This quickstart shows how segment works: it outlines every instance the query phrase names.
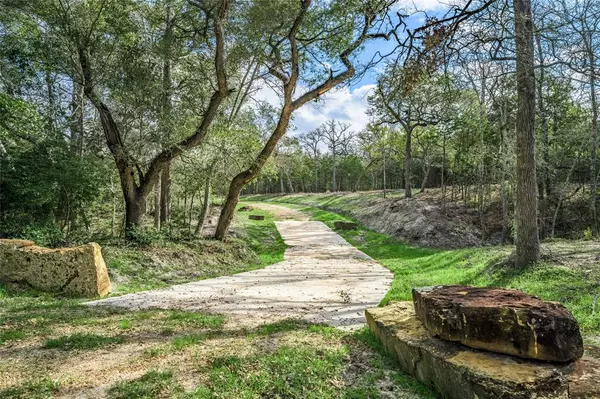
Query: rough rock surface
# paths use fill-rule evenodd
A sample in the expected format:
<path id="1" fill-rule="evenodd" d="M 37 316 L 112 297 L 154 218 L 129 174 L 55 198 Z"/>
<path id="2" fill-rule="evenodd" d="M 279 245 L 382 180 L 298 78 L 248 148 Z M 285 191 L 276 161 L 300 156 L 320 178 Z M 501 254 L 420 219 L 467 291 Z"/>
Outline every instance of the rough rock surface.
<path id="1" fill-rule="evenodd" d="M 334 224 L 335 229 L 344 230 L 355 230 L 358 228 L 358 224 L 353 222 L 341 221 L 335 221 Z"/>
<path id="2" fill-rule="evenodd" d="M 365 313 L 370 329 L 388 351 L 395 355 L 402 370 L 414 376 L 420 381 L 438 390 L 442 397 L 457 399 L 509 398 L 513 399 L 548 398 L 600 398 L 600 361 L 597 357 L 588 355 L 592 350 L 586 350 L 586 356 L 576 362 L 555 364 L 530 360 L 524 360 L 506 355 L 472 349 L 456 343 L 433 338 L 416 316 L 412 302 L 393 302 L 386 307 L 369 309 Z"/>
<path id="3" fill-rule="evenodd" d="M 22 240 L 11 240 L 1 239 L 0 244 L 0 281 L 24 284 L 43 291 L 58 292 L 69 295 L 90 297 L 107 295 L 110 291 L 110 282 L 99 244 L 92 243 L 72 248 L 65 248 L 53 249 L 36 246 L 32 241 Z"/>
<path id="4" fill-rule="evenodd" d="M 518 290 L 451 285 L 420 288 L 413 289 L 413 300 L 417 316 L 432 335 L 448 340 L 460 342 L 470 347 L 537 360 L 564 362 L 575 360 L 583 356 L 583 343 L 577 321 L 567 309 L 559 303 L 546 301 L 528 295 Z"/>

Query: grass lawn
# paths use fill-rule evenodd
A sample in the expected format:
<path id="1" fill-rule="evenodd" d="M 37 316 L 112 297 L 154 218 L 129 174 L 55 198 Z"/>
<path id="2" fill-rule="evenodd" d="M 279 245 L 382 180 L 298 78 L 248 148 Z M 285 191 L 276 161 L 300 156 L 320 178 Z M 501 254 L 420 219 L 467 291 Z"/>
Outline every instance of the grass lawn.
<path id="1" fill-rule="evenodd" d="M 411 287 L 445 284 L 460 284 L 482 286 L 495 286 L 519 289 L 543 299 L 561 302 L 570 310 L 580 323 L 584 337 L 589 341 L 598 343 L 600 335 L 600 261 L 594 261 L 593 255 L 600 253 L 600 243 L 558 240 L 542 244 L 546 260 L 525 270 L 508 269 L 495 266 L 510 254 L 512 247 L 491 247 L 443 250 L 413 247 L 388 236 L 361 227 L 355 231 L 337 231 L 349 242 L 394 272 L 395 276 L 390 290 L 382 302 L 383 305 L 391 300 L 411 300 Z M 296 204 L 281 204 L 310 214 L 314 220 L 322 221 L 333 228 L 334 220 L 352 220 L 341 215 L 313 207 Z M 581 263 L 569 261 L 579 259 L 577 255 L 587 255 Z M 277 200 L 272 202 L 281 203 Z"/>
<path id="2" fill-rule="evenodd" d="M 398 371 L 393 360 L 386 355 L 379 344 L 367 329 L 352 333 L 340 331 L 331 327 L 288 320 L 251 329 L 226 328 L 226 317 L 192 312 L 156 310 L 135 312 L 101 307 L 82 306 L 83 300 L 70 299 L 11 287 L 0 288 L 0 398 L 41 398 L 71 396 L 125 398 L 378 398 L 383 391 L 391 397 L 416 398 L 433 398 L 431 391 Z M 121 279 L 119 293 L 166 286 L 174 281 L 186 281 L 261 267 L 283 259 L 285 246 L 274 225 L 272 215 L 256 209 L 253 214 L 265 214 L 265 221 L 249 221 L 245 212 L 236 214 L 234 246 L 247 242 L 253 253 L 246 265 L 226 256 L 232 245 L 197 239 L 187 242 L 154 244 L 142 249 L 135 247 L 116 248 L 106 261 Z M 233 260 L 231 264 L 209 271 L 211 262 L 219 263 L 219 259 Z M 194 259 L 204 253 L 211 260 Z"/>

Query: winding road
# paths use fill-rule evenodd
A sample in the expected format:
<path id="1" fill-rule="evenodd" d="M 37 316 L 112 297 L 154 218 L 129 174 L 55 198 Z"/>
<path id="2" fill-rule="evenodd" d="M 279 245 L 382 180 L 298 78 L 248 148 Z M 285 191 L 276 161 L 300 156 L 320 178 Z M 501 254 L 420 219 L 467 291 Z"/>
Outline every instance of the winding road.
<path id="1" fill-rule="evenodd" d="M 283 261 L 258 270 L 173 286 L 166 289 L 154 290 L 89 302 L 93 307 L 102 305 L 126 308 L 133 310 L 150 309 L 178 309 L 228 315 L 228 322 L 237 326 L 253 326 L 290 318 L 303 319 L 310 322 L 323 323 L 346 329 L 353 329 L 365 326 L 364 310 L 369 307 L 377 306 L 391 285 L 393 276 L 391 272 L 351 245 L 322 222 L 303 220 L 282 220 L 275 223 L 287 247 Z M 278 219 L 307 219 L 302 213 L 279 205 L 258 203 L 252 205 L 273 212 Z"/>

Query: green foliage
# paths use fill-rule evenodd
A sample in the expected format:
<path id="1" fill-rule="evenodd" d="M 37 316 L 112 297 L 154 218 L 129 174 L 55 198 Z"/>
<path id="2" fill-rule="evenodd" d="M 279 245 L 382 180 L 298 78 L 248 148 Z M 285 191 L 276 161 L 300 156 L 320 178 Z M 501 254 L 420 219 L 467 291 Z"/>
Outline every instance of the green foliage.
<path id="1" fill-rule="evenodd" d="M 62 229 L 74 221 L 87 205 L 96 199 L 103 177 L 103 164 L 94 158 L 81 158 L 71 152 L 66 142 L 54 132 L 48 130 L 33 105 L 4 94 L 0 94 L 0 165 L 0 218 L 2 225 L 2 235 L 33 239 L 40 245 L 54 245 L 64 237 Z"/>

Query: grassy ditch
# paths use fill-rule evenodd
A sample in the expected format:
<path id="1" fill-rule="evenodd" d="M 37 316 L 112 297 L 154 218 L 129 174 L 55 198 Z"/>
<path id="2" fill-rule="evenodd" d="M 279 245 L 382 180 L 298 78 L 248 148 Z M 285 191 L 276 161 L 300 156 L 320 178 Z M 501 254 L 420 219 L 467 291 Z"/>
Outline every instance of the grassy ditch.
<path id="1" fill-rule="evenodd" d="M 557 240 L 544 243 L 542 247 L 544 256 L 540 263 L 524 270 L 517 270 L 500 266 L 500 262 L 510 254 L 512 247 L 489 247 L 448 250 L 433 249 L 410 246 L 387 235 L 374 232 L 361 226 L 357 231 L 338 231 L 346 240 L 394 272 L 394 279 L 390 290 L 382 302 L 384 304 L 392 300 L 411 300 L 411 287 L 445 284 L 460 284 L 480 286 L 494 286 L 518 289 L 546 300 L 561 302 L 570 310 L 580 323 L 584 335 L 590 340 L 597 341 L 600 334 L 600 304 L 598 298 L 600 291 L 600 263 L 595 257 L 600 251 L 600 243 L 577 241 Z M 311 215 L 312 219 L 321 221 L 333 228 L 333 221 L 353 219 L 318 208 L 295 204 L 288 204 L 277 202 Z"/>

